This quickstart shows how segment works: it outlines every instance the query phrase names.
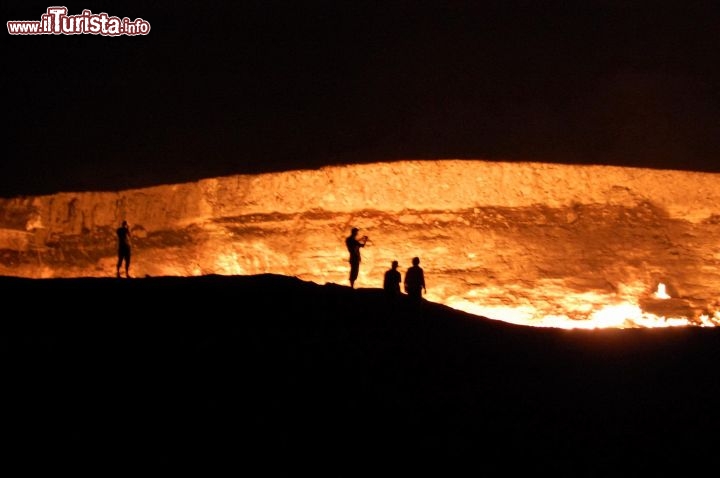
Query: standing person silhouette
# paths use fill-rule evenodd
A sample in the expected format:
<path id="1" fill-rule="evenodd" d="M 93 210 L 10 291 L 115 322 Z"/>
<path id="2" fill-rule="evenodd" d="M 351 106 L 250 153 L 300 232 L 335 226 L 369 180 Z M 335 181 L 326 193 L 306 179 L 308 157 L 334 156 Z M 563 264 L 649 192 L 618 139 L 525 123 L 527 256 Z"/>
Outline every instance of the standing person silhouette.
<path id="1" fill-rule="evenodd" d="M 422 297 L 422 293 L 426 291 L 424 273 L 423 269 L 419 266 L 421 260 L 417 257 L 412 258 L 412 266 L 406 271 L 404 283 L 405 290 L 409 297 L 414 301 L 420 301 Z"/>
<path id="2" fill-rule="evenodd" d="M 121 226 L 116 230 L 118 242 L 118 257 L 116 269 L 117 277 L 120 277 L 120 269 L 124 261 L 125 269 L 125 273 L 126 277 L 130 277 L 129 272 L 131 256 L 131 233 L 127 221 L 123 220 Z"/>
<path id="3" fill-rule="evenodd" d="M 358 276 L 361 259 L 360 248 L 364 247 L 369 237 L 364 236 L 360 239 L 357 238 L 359 232 L 358 228 L 355 227 L 351 229 L 351 234 L 344 240 L 349 254 L 350 271 L 349 278 L 351 288 L 353 288 Z"/>
<path id="4" fill-rule="evenodd" d="M 391 264 L 391 268 L 385 272 L 384 277 L 383 288 L 390 297 L 394 297 L 399 296 L 401 292 L 400 288 L 401 278 L 401 273 L 397 269 L 399 264 L 397 260 L 393 260 Z"/>

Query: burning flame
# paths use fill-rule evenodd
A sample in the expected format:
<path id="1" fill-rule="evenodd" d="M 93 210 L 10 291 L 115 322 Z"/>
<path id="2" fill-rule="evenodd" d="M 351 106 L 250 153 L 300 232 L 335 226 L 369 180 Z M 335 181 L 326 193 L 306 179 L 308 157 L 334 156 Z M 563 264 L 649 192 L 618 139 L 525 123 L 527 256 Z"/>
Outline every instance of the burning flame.
<path id="1" fill-rule="evenodd" d="M 720 326 L 720 312 L 717 237 L 718 175 L 628 168 L 448 160 L 351 165 L 256 175 L 240 175 L 127 191 L 96 193 L 67 193 L 31 198 L 0 199 L 0 274 L 24 277 L 114 277 L 116 260 L 114 229 L 121 217 L 129 216 L 135 238 L 132 271 L 136 277 L 226 275 L 282 274 L 317 283 L 348 284 L 349 266 L 343 240 L 354 224 L 372 239 L 363 251 L 358 285 L 364 288 L 380 288 L 390 261 L 399 260 L 402 274 L 413 256 L 420 256 L 428 283 L 426 299 L 477 315 L 526 326 L 575 329 L 699 326 Z M 657 282 L 657 274 L 673 278 L 673 288 Z M 698 239 L 693 247 L 685 247 L 686 233 Z M 675 286 L 689 281 L 686 298 Z M 645 234 L 661 226 L 664 234 Z M 694 280 L 697 273 L 704 274 L 703 281 Z M 677 249 L 685 252 L 678 260 Z"/>
<path id="2" fill-rule="evenodd" d="M 456 297 L 449 298 L 443 302 L 452 307 L 473 314 L 514 324 L 569 329 L 632 328 L 660 328 L 688 326 L 714 327 L 720 325 L 720 310 L 711 315 L 702 313 L 695 321 L 685 317 L 667 317 L 643 311 L 636 299 L 640 287 L 639 283 L 621 287 L 620 297 L 592 292 L 579 294 L 566 294 L 562 300 L 564 310 L 572 312 L 572 317 L 562 313 L 557 314 L 536 305 L 508 306 L 497 305 L 483 306 L 477 304 L 491 302 L 491 295 L 502 291 L 493 291 L 488 294 L 483 294 L 477 290 L 470 294 L 473 300 Z M 659 283 L 652 297 L 659 300 L 672 299 L 667 293 L 665 284 Z M 549 287 L 542 292 L 547 295 L 552 293 Z M 539 304 L 540 300 L 531 303 Z"/>
<path id="3" fill-rule="evenodd" d="M 659 283 L 656 291 L 654 295 L 655 298 L 660 299 L 668 299 L 672 298 L 666 293 L 666 288 L 665 284 L 661 283 Z"/>

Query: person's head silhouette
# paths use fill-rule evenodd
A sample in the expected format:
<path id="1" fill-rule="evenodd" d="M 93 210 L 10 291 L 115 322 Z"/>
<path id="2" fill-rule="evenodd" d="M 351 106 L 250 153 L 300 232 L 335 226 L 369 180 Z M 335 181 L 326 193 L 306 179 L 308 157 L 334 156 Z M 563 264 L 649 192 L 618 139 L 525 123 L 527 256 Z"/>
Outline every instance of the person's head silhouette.
<path id="1" fill-rule="evenodd" d="M 392 269 L 397 269 L 399 265 L 398 261 L 396 260 L 395 260 L 391 262 Z"/>
<path id="2" fill-rule="evenodd" d="M 418 266 L 420 262 L 420 261 L 419 257 L 415 257 L 412 259 L 412 263 L 414 266 Z"/>

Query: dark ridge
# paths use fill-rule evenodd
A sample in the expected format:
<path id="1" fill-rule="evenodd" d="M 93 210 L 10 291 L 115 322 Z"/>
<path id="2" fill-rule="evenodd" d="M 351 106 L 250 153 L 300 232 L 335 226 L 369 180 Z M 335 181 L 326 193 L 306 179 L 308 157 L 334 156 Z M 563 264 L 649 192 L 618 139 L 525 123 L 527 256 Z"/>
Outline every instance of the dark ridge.
<path id="1" fill-rule="evenodd" d="M 8 309 L 2 318 L 2 341 L 5 352 L 4 396 L 12 427 L 5 428 L 12 444 L 5 454 L 20 461 L 27 471 L 69 470 L 200 471 L 258 472 L 264 475 L 303 474 L 337 476 L 419 472 L 439 464 L 445 477 L 468 465 L 476 473 L 532 469 L 569 476 L 605 476 L 678 466 L 687 473 L 713 452 L 718 421 L 720 330 L 699 328 L 572 331 L 517 326 L 472 315 L 432 302 L 410 303 L 405 296 L 389 299 L 382 290 L 313 283 L 278 274 L 251 276 L 151 277 L 136 279 L 0 279 Z"/>

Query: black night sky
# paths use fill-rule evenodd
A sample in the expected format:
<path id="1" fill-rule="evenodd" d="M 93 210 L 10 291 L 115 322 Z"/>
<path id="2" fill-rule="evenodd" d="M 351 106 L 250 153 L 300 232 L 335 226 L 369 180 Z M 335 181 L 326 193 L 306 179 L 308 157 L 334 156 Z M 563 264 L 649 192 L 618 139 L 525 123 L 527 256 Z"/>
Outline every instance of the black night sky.
<path id="1" fill-rule="evenodd" d="M 230 174 L 293 169 L 343 163 L 412 158 L 477 158 L 617 165 L 719 171 L 720 131 L 720 7 L 708 7 L 715 2 L 544 1 L 321 1 L 283 2 L 270 0 L 227 2 L 154 1 L 60 3 L 74 16 L 83 10 L 149 21 L 152 30 L 145 36 L 54 35 L 26 36 L 3 34 L 3 88 L 5 151 L 0 167 L 0 197 L 63 191 L 123 189 Z M 53 3 L 11 0 L 2 4 L 4 20 L 38 20 Z"/>

